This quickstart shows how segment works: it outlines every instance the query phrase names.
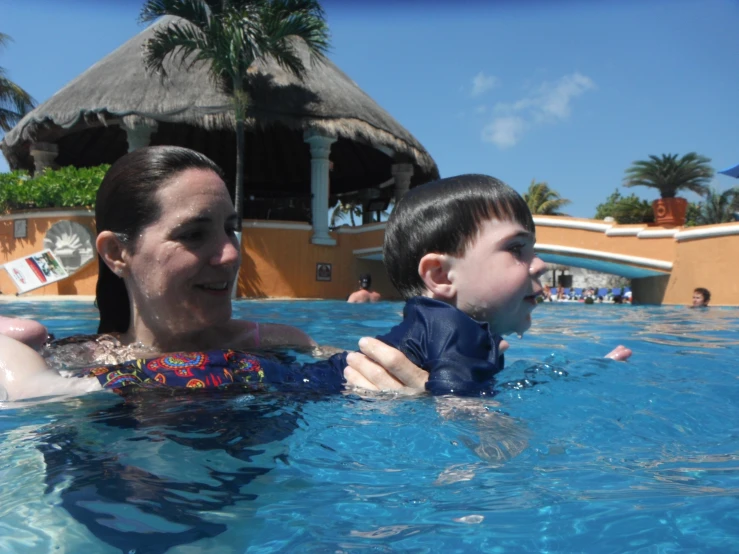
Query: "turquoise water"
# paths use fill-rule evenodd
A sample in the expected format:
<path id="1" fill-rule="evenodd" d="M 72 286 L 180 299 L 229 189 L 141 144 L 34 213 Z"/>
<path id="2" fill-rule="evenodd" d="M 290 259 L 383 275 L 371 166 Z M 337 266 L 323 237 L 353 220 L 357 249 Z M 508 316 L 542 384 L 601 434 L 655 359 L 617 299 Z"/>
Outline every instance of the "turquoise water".
<path id="1" fill-rule="evenodd" d="M 303 398 L 293 395 L 210 394 L 141 398 L 126 404 L 107 392 L 50 404 L 5 406 L 0 413 L 0 552 L 270 553 L 275 552 L 343 553 L 430 552 L 592 552 L 607 553 L 736 552 L 739 536 L 739 310 L 572 304 L 544 304 L 534 313 L 534 329 L 522 340 L 513 339 L 495 402 L 447 403 L 429 398 L 339 396 L 331 398 Z M 360 336 L 382 332 L 399 319 L 401 304 L 355 305 L 329 301 L 305 302 L 237 302 L 239 316 L 299 325 L 322 343 L 351 348 Z M 40 318 L 58 336 L 95 331 L 95 310 L 81 303 L 18 303 L 0 305 L 3 313 Z M 630 363 L 618 363 L 598 358 L 620 342 L 636 351 Z"/>

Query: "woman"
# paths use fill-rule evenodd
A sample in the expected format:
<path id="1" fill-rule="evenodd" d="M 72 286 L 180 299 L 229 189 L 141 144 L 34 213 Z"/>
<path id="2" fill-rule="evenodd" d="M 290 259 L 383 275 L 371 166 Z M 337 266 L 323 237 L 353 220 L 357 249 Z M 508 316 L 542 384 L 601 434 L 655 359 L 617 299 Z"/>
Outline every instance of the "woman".
<path id="1" fill-rule="evenodd" d="M 98 192 L 95 205 L 99 272 L 95 299 L 100 312 L 99 336 L 82 337 L 88 355 L 79 364 L 110 364 L 177 351 L 204 351 L 216 349 L 247 350 L 266 347 L 315 348 L 317 344 L 300 330 L 291 326 L 250 322 L 232 318 L 231 291 L 235 285 L 240 265 L 240 252 L 236 237 L 238 220 L 220 170 L 208 157 L 188 149 L 170 146 L 158 146 L 137 150 L 119 159 L 107 173 Z M 75 394 L 97 389 L 95 379 L 65 380 L 49 370 L 43 360 L 23 345 L 5 337 L 0 337 L 1 364 L 6 367 L 3 384 L 11 400 L 50 394 Z M 366 347 L 369 358 L 357 354 L 350 357 L 350 365 L 357 367 L 344 371 L 348 385 L 372 389 L 402 389 L 409 384 L 413 390 L 422 390 L 427 375 L 394 349 L 369 340 Z M 382 365 L 398 373 L 397 377 L 383 369 Z"/>

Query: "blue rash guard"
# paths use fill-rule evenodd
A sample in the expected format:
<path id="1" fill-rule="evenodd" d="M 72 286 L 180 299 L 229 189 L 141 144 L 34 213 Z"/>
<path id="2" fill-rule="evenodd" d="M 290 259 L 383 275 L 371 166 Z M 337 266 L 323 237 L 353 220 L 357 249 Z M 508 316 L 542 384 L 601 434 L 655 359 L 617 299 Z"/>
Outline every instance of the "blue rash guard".
<path id="1" fill-rule="evenodd" d="M 429 372 L 429 379 L 425 388 L 434 395 L 451 394 L 459 396 L 494 395 L 494 375 L 503 369 L 504 359 L 499 350 L 500 336 L 491 334 L 487 323 L 476 321 L 460 310 L 448 304 L 425 297 L 414 297 L 406 302 L 403 321 L 388 333 L 376 338 L 398 349 L 415 364 Z"/>

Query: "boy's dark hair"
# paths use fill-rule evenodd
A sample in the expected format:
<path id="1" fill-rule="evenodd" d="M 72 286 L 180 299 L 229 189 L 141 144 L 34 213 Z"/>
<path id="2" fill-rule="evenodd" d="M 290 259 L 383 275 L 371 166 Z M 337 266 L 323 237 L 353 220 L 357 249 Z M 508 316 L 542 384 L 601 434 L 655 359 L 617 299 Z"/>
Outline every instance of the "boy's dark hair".
<path id="1" fill-rule="evenodd" d="M 468 174 L 439 180 L 411 189 L 396 205 L 388 220 L 385 232 L 383 251 L 384 264 L 392 283 L 405 299 L 424 294 L 426 288 L 418 272 L 418 266 L 422 256 L 432 252 L 457 256 L 463 256 L 467 247 L 475 238 L 484 222 L 493 219 L 518 223 L 530 232 L 535 233 L 535 227 L 531 213 L 524 199 L 513 189 L 499 180 L 485 175 Z"/>
<path id="2" fill-rule="evenodd" d="M 705 288 L 699 287 L 694 290 L 695 293 L 698 293 L 702 295 L 705 303 L 709 302 L 711 298 L 711 294 L 709 290 Z"/>

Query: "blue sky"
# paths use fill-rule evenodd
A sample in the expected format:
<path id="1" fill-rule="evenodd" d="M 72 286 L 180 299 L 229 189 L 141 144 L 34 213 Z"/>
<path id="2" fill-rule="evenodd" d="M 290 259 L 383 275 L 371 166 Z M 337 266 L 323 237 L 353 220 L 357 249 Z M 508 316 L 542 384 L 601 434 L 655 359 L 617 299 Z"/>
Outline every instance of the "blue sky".
<path id="1" fill-rule="evenodd" d="M 369 1 L 327 0 L 324 4 L 332 35 L 331 59 L 423 143 L 439 165 L 442 176 L 474 172 L 495 175 L 523 193 L 533 178 L 545 182 L 573 203 L 564 210 L 572 216 L 593 217 L 596 206 L 617 188 L 652 201 L 658 194 L 647 188 L 621 189 L 624 170 L 633 162 L 651 154 L 696 152 L 711 158 L 717 171 L 739 162 L 739 0 L 504 1 L 424 0 Z M 142 2 L 130 0 L 0 0 L 0 31 L 15 39 L 0 55 L 0 66 L 40 102 L 144 28 L 136 21 Z M 712 185 L 720 191 L 739 183 L 729 177 L 718 176 Z M 7 171 L 5 160 L 0 157 L 0 171 Z"/>

